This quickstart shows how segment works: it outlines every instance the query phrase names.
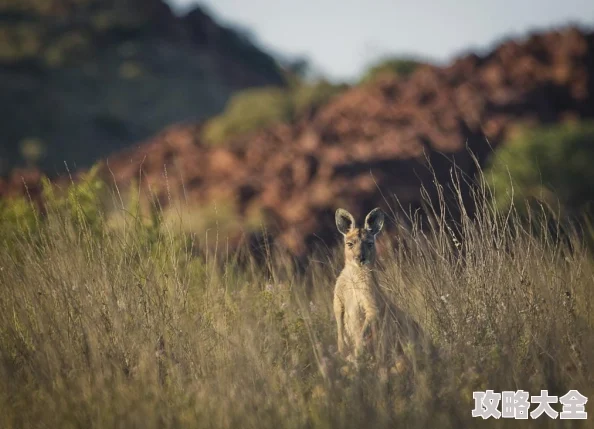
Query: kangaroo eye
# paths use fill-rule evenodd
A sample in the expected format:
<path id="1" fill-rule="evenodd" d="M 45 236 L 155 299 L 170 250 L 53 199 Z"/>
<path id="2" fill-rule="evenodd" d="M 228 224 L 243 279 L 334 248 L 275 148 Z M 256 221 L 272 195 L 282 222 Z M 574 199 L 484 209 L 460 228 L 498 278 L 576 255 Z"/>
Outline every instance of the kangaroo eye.
<path id="1" fill-rule="evenodd" d="M 353 243 L 352 242 L 348 242 L 347 245 L 350 249 L 351 248 L 353 247 Z"/>

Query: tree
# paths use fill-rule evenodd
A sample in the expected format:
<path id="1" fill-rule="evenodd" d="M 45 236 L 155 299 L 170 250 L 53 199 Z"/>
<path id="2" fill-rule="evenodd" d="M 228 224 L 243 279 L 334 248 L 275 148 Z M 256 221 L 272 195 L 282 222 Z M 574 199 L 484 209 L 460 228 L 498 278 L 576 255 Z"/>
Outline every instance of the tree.
<path id="1" fill-rule="evenodd" d="M 506 142 L 497 150 L 487 168 L 487 177 L 493 189 L 498 207 L 506 210 L 512 203 L 521 211 L 525 206 L 524 201 L 548 205 L 554 208 L 560 208 L 573 213 L 592 213 L 592 202 L 594 198 L 594 169 L 591 164 L 594 157 L 594 121 L 550 126 L 525 130 L 514 138 Z"/>

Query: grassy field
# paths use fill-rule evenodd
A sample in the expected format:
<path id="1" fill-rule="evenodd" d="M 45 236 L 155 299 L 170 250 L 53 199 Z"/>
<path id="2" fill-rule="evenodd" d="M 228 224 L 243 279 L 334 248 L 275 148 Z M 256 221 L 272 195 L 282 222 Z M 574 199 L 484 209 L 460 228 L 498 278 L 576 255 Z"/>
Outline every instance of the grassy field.
<path id="1" fill-rule="evenodd" d="M 73 199 L 41 218 L 35 216 L 3 229 L 0 256 L 0 428 L 329 428 L 594 427 L 594 262 L 581 232 L 569 232 L 567 240 L 555 240 L 555 230 L 533 219 L 531 229 L 513 213 L 497 213 L 483 200 L 477 218 L 463 218 L 458 231 L 451 230 L 438 218 L 429 229 L 411 228 L 381 234 L 381 276 L 390 296 L 426 329 L 439 352 L 434 361 L 417 355 L 408 371 L 392 374 L 387 385 L 380 382 L 372 366 L 361 368 L 359 373 L 335 355 L 336 329 L 331 306 L 334 281 L 341 267 L 341 251 L 321 249 L 312 254 L 306 270 L 297 269 L 291 258 L 273 247 L 263 248 L 264 258 L 257 263 L 244 249 L 232 253 L 225 249 L 225 238 L 213 232 L 191 236 L 174 227 L 144 221 L 130 212 L 116 229 L 108 227 L 101 214 L 93 216 Z M 541 419 L 521 421 L 472 418 L 473 391 L 490 389 L 497 391 L 523 389 L 537 395 L 542 388 L 559 397 L 574 388 L 589 397 L 587 421 Z"/>

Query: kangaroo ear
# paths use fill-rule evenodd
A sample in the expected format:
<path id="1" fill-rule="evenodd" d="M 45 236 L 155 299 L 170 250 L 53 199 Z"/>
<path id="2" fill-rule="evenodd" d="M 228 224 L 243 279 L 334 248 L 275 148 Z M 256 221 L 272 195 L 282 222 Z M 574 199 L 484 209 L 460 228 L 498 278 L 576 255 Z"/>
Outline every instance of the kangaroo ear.
<path id="1" fill-rule="evenodd" d="M 355 221 L 353 216 L 345 209 L 340 208 L 336 210 L 335 217 L 336 225 L 338 230 L 341 234 L 345 235 L 352 230 L 355 226 Z"/>
<path id="2" fill-rule="evenodd" d="M 375 236 L 382 230 L 384 223 L 384 214 L 379 208 L 375 208 L 369 212 L 365 219 L 364 228 L 370 232 Z"/>

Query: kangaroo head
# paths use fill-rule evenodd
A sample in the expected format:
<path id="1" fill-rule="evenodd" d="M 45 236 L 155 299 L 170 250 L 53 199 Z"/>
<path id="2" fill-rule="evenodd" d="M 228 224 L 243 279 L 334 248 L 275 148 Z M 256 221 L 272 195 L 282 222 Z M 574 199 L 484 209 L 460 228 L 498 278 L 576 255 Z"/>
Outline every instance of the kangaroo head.
<path id="1" fill-rule="evenodd" d="M 360 266 L 370 266 L 374 264 L 376 257 L 376 251 L 375 240 L 377 235 L 382 229 L 384 222 L 384 216 L 382 211 L 378 208 L 371 210 L 366 217 L 362 228 L 357 227 L 353 216 L 346 210 L 339 208 L 335 214 L 336 226 L 340 233 L 344 236 L 345 248 L 345 264 L 354 264 Z"/>

